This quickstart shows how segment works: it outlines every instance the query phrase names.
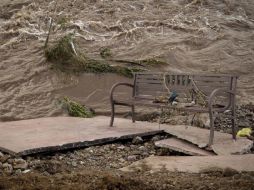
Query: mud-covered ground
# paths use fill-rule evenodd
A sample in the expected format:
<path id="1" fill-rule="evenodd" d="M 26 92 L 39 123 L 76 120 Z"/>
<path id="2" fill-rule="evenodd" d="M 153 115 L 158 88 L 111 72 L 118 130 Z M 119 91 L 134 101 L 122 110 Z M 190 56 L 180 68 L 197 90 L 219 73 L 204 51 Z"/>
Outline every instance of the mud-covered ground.
<path id="1" fill-rule="evenodd" d="M 235 190 L 254 190 L 253 181 L 254 183 L 253 174 L 249 173 L 241 174 L 236 174 L 229 172 L 212 172 L 197 174 L 190 174 L 164 171 L 152 174 L 148 172 L 140 172 L 128 174 L 119 172 L 116 173 L 99 171 L 95 171 L 85 171 L 68 173 L 61 175 L 44 176 L 40 174 L 26 174 L 20 177 L 8 177 L 0 178 L 0 189 L 22 190 L 39 189 L 57 189 L 98 190 L 98 189 L 105 190 L 167 190 L 171 189 L 180 190 L 184 189 L 197 190 L 226 190 L 230 189 Z"/>
<path id="2" fill-rule="evenodd" d="M 136 161 L 151 155 L 169 156 L 173 155 L 184 156 L 183 154 L 178 153 L 165 149 L 155 147 L 154 142 L 167 137 L 166 133 L 146 139 L 134 138 L 133 140 L 124 142 L 118 142 L 100 146 L 96 146 L 78 150 L 41 155 L 34 155 L 26 157 L 22 159 L 12 158 L 6 154 L 0 155 L 0 160 L 7 159 L 3 167 L 0 166 L 4 172 L 0 172 L 0 189 L 22 189 L 26 190 L 31 189 L 86 189 L 93 190 L 97 189 L 116 190 L 126 190 L 130 189 L 138 190 L 149 189 L 153 190 L 182 189 L 244 189 L 249 190 L 254 189 L 254 173 L 248 172 L 244 172 L 240 173 L 234 170 L 228 168 L 223 170 L 214 168 L 207 169 L 198 174 L 193 174 L 174 172 L 170 172 L 162 169 L 160 172 L 152 173 L 148 166 L 144 165 L 142 169 L 138 169 L 133 173 L 128 173 L 122 172 L 118 169 L 126 166 Z M 9 163 L 9 167 L 5 166 Z M 11 166 L 14 169 L 10 170 Z"/>
<path id="3" fill-rule="evenodd" d="M 143 69 L 175 72 L 208 73 L 231 73 L 240 75 L 238 103 L 244 103 L 253 102 L 254 88 L 253 84 L 254 56 L 254 36 L 253 32 L 254 24 L 254 0 L 178 0 L 141 0 L 137 1 L 121 0 L 114 1 L 110 0 L 103 1 L 77 0 L 73 1 L 55 0 L 40 0 L 36 1 L 28 0 L 1 0 L 0 5 L 0 108 L 0 120 L 13 120 L 49 116 L 63 114 L 56 100 L 60 96 L 70 92 L 69 88 L 83 80 L 74 75 L 61 73 L 51 69 L 51 63 L 46 61 L 43 49 L 49 27 L 50 18 L 54 20 L 52 30 L 49 40 L 50 44 L 68 33 L 73 33 L 77 47 L 88 57 L 106 62 L 112 65 L 133 66 L 129 62 L 151 59 L 165 62 L 165 65 L 158 67 L 147 67 Z M 68 93 L 78 100 L 84 100 L 83 95 L 88 99 L 94 96 L 98 98 L 86 101 L 92 105 L 96 104 L 96 108 L 108 108 L 108 91 L 96 89 L 103 82 L 108 86 L 123 79 L 117 77 L 109 81 L 102 76 L 100 80 L 93 80 L 85 94 L 79 94 L 79 89 L 84 91 L 86 87 L 81 84 L 74 94 Z M 101 50 L 110 49 L 110 57 L 106 59 L 101 56 Z"/>

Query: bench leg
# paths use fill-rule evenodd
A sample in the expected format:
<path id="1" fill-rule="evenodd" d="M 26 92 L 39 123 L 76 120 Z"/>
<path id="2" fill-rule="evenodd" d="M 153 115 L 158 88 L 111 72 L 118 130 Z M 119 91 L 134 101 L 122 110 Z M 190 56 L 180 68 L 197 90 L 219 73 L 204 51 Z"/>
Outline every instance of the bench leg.
<path id="1" fill-rule="evenodd" d="M 191 126 L 193 126 L 195 117 L 196 115 L 196 113 L 195 113 L 192 118 L 191 122 Z"/>
<path id="2" fill-rule="evenodd" d="M 113 125 L 115 112 L 115 107 L 114 103 L 111 103 L 111 114 L 110 127 L 114 126 Z"/>
<path id="3" fill-rule="evenodd" d="M 135 123 L 135 107 L 136 106 L 132 105 L 132 122 Z"/>
<path id="4" fill-rule="evenodd" d="M 210 134 L 208 147 L 209 147 L 213 144 L 214 136 L 214 119 L 215 121 L 213 114 L 213 112 L 211 111 L 209 111 L 210 125 Z"/>
<path id="5" fill-rule="evenodd" d="M 236 116 L 235 103 L 233 99 L 232 110 L 232 135 L 234 140 L 236 140 L 236 124 L 235 126 L 236 122 L 235 124 L 236 118 Z"/>

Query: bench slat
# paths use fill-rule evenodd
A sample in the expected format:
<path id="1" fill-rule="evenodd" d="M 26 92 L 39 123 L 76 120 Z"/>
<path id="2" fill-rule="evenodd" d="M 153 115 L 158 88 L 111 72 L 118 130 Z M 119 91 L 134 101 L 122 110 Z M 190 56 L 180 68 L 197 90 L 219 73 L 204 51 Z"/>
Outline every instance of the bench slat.
<path id="1" fill-rule="evenodd" d="M 204 81 L 213 82 L 217 81 L 218 82 L 231 82 L 231 77 L 229 76 L 192 76 L 193 80 L 196 81 Z"/>
<path id="2" fill-rule="evenodd" d="M 231 85 L 230 87 L 230 83 L 226 82 L 227 83 L 223 82 L 210 82 L 200 81 L 196 81 L 195 83 L 197 87 L 201 86 L 199 87 L 206 86 L 206 87 L 215 88 L 213 89 L 217 88 L 226 87 L 224 88 L 230 89 Z"/>

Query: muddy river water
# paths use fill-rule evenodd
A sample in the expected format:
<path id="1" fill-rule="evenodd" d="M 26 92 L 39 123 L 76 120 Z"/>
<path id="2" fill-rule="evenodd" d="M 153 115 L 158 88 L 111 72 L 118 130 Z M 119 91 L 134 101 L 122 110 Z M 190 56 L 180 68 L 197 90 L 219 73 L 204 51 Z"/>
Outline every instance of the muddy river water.
<path id="1" fill-rule="evenodd" d="M 108 104 L 109 90 L 114 82 L 131 81 L 129 79 L 112 74 L 95 75 L 91 74 L 82 74 L 78 76 L 60 72 L 52 69 L 52 63 L 47 61 L 43 49 L 49 27 L 50 19 L 54 20 L 52 30 L 49 41 L 49 45 L 67 34 L 73 34 L 76 49 L 89 57 L 112 65 L 129 66 L 130 61 L 138 61 L 151 59 L 161 61 L 166 64 L 162 67 L 144 67 L 148 70 L 157 71 L 200 73 L 219 73 L 236 74 L 240 76 L 238 84 L 238 103 L 245 103 L 254 102 L 254 0 L 140 0 L 136 1 L 124 0 L 76 0 L 72 1 L 56 0 L 0 0 L 0 120 L 12 120 L 61 115 L 62 111 L 57 103 L 58 99 L 66 95 L 76 100 L 100 110 L 109 109 Z M 101 56 L 101 49 L 110 49 L 110 59 L 106 59 Z M 123 88 L 117 96 L 123 97 L 130 93 Z"/>

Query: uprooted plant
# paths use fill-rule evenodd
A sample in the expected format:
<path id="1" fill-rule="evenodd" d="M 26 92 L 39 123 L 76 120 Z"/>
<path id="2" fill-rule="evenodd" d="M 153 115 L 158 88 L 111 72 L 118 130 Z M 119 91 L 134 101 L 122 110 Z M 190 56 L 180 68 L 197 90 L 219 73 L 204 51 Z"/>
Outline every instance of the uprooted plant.
<path id="1" fill-rule="evenodd" d="M 45 50 L 45 55 L 48 61 L 53 62 L 55 67 L 63 71 L 85 72 L 102 73 L 110 72 L 111 73 L 117 73 L 123 75 L 127 77 L 131 77 L 133 76 L 132 72 L 140 71 L 140 69 L 132 67 L 131 68 L 119 66 L 112 66 L 106 63 L 93 59 L 86 57 L 84 54 L 77 50 L 75 46 L 74 36 L 73 34 L 69 34 L 61 38 L 51 47 L 47 47 Z"/>
<path id="2" fill-rule="evenodd" d="M 62 101 L 61 101 L 63 108 L 67 110 L 69 115 L 74 117 L 78 117 L 89 118 L 93 117 L 95 114 L 94 112 L 85 106 L 82 105 L 74 101 L 69 99 L 68 97 L 64 97 Z"/>

